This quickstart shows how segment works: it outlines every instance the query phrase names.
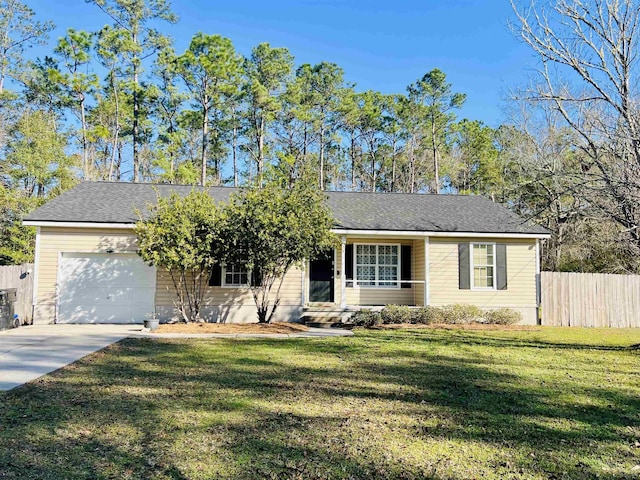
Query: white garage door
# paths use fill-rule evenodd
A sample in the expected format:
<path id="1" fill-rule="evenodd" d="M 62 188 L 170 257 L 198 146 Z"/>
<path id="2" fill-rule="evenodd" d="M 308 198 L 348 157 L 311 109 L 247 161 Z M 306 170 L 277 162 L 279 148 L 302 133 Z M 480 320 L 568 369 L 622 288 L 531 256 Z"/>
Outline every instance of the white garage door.
<path id="1" fill-rule="evenodd" d="M 58 323 L 142 323 L 146 315 L 154 311 L 156 279 L 156 271 L 154 267 L 147 266 L 137 254 L 109 254 L 63 253 L 60 260 L 59 279 L 59 298 Z"/>

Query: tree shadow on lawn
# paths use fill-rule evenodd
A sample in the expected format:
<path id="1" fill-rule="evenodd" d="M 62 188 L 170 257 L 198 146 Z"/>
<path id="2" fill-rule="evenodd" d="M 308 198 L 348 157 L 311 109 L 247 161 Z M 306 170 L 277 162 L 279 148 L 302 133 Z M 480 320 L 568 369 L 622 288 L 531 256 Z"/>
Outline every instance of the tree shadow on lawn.
<path id="1" fill-rule="evenodd" d="M 497 331 L 506 335 L 513 334 L 512 338 L 488 335 L 481 330 L 427 329 L 410 329 L 389 331 L 383 328 L 375 328 L 368 330 L 362 329 L 358 332 L 365 337 L 375 336 L 376 341 L 396 342 L 400 340 L 426 341 L 430 343 L 450 345 L 464 345 L 498 347 L 519 347 L 546 349 L 589 350 L 616 351 L 640 351 L 640 344 L 620 345 L 610 345 L 602 343 L 558 342 L 544 339 L 538 331 L 518 331 Z M 594 334 L 598 332 L 594 330 Z"/>
<path id="2" fill-rule="evenodd" d="M 631 446 L 638 437 L 640 398 L 613 388 L 575 386 L 569 379 L 560 387 L 589 398 L 591 403 L 580 405 L 555 398 L 560 392 L 542 385 L 526 384 L 518 375 L 494 371 L 479 360 L 458 358 L 426 351 L 421 359 L 400 340 L 396 349 L 383 349 L 374 356 L 358 341 L 350 348 L 348 342 L 288 340 L 173 342 L 126 340 L 43 379 L 0 396 L 0 466 L 0 477 L 13 478 L 215 478 L 197 474 L 200 468 L 219 478 L 455 478 L 461 470 L 441 468 L 442 453 L 430 455 L 429 445 L 439 442 L 458 442 L 485 445 L 492 465 L 481 467 L 455 450 L 450 456 L 481 469 L 473 475 L 562 478 L 626 478 L 621 473 L 609 473 L 593 466 L 602 458 L 618 465 L 634 453 Z M 386 442 L 415 443 L 422 460 L 388 457 L 381 446 Z M 333 366 L 309 365 L 318 354 L 325 355 Z"/>

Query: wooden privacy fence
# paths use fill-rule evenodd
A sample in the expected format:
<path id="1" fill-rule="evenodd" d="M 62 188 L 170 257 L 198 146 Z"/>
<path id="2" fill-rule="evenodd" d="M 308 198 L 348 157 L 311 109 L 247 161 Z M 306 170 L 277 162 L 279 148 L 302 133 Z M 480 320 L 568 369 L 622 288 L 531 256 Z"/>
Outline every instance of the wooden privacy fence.
<path id="1" fill-rule="evenodd" d="M 542 325 L 590 327 L 640 327 L 640 275 L 627 275 L 551 272 L 541 272 L 540 278 L 542 317 Z"/>
<path id="2" fill-rule="evenodd" d="M 33 264 L 24 264 L 22 265 L 0 266 L 0 289 L 13 288 L 17 288 L 17 299 L 14 307 L 15 311 L 19 316 L 21 323 L 32 323 L 32 306 L 33 284 Z"/>

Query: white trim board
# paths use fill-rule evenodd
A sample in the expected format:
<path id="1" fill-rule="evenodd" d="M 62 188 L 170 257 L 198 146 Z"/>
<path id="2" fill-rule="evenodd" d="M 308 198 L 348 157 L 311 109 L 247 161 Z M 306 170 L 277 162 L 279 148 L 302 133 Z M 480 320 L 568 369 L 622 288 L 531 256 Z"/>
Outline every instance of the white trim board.
<path id="1" fill-rule="evenodd" d="M 462 237 L 473 238 L 505 238 L 528 239 L 543 239 L 550 238 L 551 234 L 534 234 L 512 233 L 488 233 L 466 232 L 438 232 L 416 231 L 375 230 L 335 229 L 330 230 L 335 234 L 346 235 L 368 236 L 375 237 L 379 236 L 396 237 L 453 237 L 458 238 Z"/>
<path id="2" fill-rule="evenodd" d="M 389 230 L 367 230 L 334 228 L 330 231 L 342 235 L 377 236 L 418 237 L 457 237 L 480 238 L 513 238 L 522 239 L 527 238 L 536 239 L 547 239 L 552 236 L 548 234 L 498 233 L 456 232 L 403 231 Z M 135 229 L 135 223 L 111 223 L 89 222 L 68 222 L 46 221 L 38 221 L 24 220 L 22 225 L 29 226 L 72 228 L 90 228 L 97 229 L 101 228 L 131 230 Z"/>
<path id="3" fill-rule="evenodd" d="M 67 222 L 45 221 L 34 221 L 24 220 L 22 224 L 26 226 L 47 227 L 78 228 L 89 228 L 98 229 L 102 228 L 115 229 L 124 229 L 131 230 L 135 228 L 135 223 L 111 223 L 89 222 Z"/>

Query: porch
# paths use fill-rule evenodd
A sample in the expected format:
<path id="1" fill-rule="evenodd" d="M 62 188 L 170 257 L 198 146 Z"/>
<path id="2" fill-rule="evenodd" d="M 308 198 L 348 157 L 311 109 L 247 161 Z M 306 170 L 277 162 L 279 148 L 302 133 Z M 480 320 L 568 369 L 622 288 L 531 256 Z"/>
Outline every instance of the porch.
<path id="1" fill-rule="evenodd" d="M 428 257 L 429 237 L 389 237 L 391 236 L 369 235 L 341 235 L 340 245 L 326 256 L 309 263 L 305 271 L 304 312 L 301 319 L 309 323 L 339 323 L 354 312 L 363 308 L 378 309 L 390 304 L 413 306 L 423 306 L 428 304 Z"/>

